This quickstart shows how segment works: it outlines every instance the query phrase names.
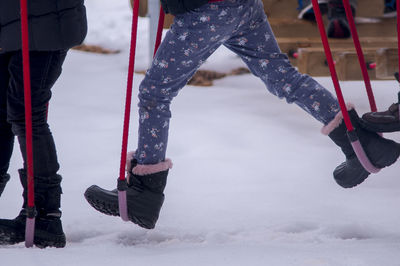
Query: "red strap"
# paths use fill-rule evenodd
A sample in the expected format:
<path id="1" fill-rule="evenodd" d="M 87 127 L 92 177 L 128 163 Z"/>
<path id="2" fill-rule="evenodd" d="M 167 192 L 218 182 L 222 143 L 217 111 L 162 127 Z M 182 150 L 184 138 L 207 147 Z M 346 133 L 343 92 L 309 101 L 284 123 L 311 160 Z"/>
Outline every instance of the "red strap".
<path id="1" fill-rule="evenodd" d="M 160 7 L 160 10 L 159 19 L 157 32 L 155 46 L 154 53 L 154 57 L 161 43 L 162 36 L 162 32 L 164 24 L 165 14 L 162 7 Z"/>
<path id="2" fill-rule="evenodd" d="M 119 180 L 125 180 L 125 174 L 127 154 L 128 139 L 129 131 L 129 126 L 131 106 L 132 97 L 133 79 L 135 63 L 136 44 L 137 32 L 139 4 L 139 0 L 134 0 L 132 23 L 131 36 L 130 53 L 129 62 L 127 83 L 127 87 L 125 109 L 124 122 L 123 131 L 122 146 L 120 167 L 120 171 Z"/>
<path id="3" fill-rule="evenodd" d="M 399 64 L 398 68 L 399 66 L 398 72 L 399 70 L 399 76 L 400 74 L 400 0 L 398 0 L 396 1 L 397 13 L 397 28 L 398 44 L 398 54 Z M 400 109 L 399 110 L 400 112 Z"/>
<path id="4" fill-rule="evenodd" d="M 366 65 L 364 56 L 359 39 L 354 20 L 351 7 L 349 1 L 350 0 L 343 0 L 343 4 L 345 9 L 346 14 L 349 24 L 355 48 L 356 49 L 363 77 L 370 105 L 371 111 L 376 113 L 377 109 L 374 96 L 374 95 L 372 90 L 370 78 L 367 69 L 367 65 Z"/>
<path id="5" fill-rule="evenodd" d="M 27 4 L 27 0 L 20 0 L 21 10 L 21 22 L 22 44 L 23 68 L 24 92 L 25 116 L 26 153 L 27 167 L 28 201 L 28 207 L 34 207 L 34 182 L 33 178 L 34 174 L 33 167 L 33 154 L 32 131 L 32 117 L 31 94 L 30 71 L 29 48 L 28 18 Z"/>
<path id="6" fill-rule="evenodd" d="M 318 2 L 318 0 L 312 0 L 313 7 L 317 24 L 319 29 L 322 42 L 324 47 L 325 53 L 333 82 L 337 96 L 340 107 L 342 111 L 344 121 L 349 132 L 354 130 L 352 125 L 350 119 L 343 96 L 340 86 L 335 68 L 334 63 L 326 32 L 324 26 Z"/>

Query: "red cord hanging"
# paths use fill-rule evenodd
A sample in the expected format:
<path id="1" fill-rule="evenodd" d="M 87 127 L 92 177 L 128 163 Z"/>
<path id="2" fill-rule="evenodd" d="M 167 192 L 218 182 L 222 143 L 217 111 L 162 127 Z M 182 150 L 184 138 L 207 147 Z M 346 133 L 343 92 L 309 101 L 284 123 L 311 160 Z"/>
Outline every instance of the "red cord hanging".
<path id="1" fill-rule="evenodd" d="M 345 9 L 346 15 L 349 25 L 354 44 L 358 57 L 360 66 L 368 97 L 370 105 L 370 108 L 372 112 L 376 112 L 378 110 L 377 109 L 374 96 L 372 89 L 370 78 L 367 70 L 367 66 L 361 46 L 355 24 L 349 0 L 343 0 L 343 4 Z"/>
<path id="2" fill-rule="evenodd" d="M 119 177 L 117 186 L 118 188 L 118 194 L 119 210 L 120 216 L 123 221 L 129 221 L 128 213 L 127 208 L 127 198 L 126 193 L 127 185 L 127 181 L 125 177 L 127 154 L 128 139 L 132 97 L 133 83 L 133 79 L 135 63 L 136 48 L 137 34 L 138 20 L 139 8 L 139 0 L 135 0 L 133 6 L 132 26 L 131 33 L 131 37 L 130 52 L 128 72 L 126 97 L 125 110 L 123 131 L 121 156 L 120 169 Z M 164 22 L 164 18 L 165 14 L 161 6 L 155 46 L 154 55 L 155 55 L 159 46 L 161 42 L 162 31 Z"/>
<path id="3" fill-rule="evenodd" d="M 373 173 L 379 172 L 380 169 L 376 168 L 370 161 L 363 148 L 358 138 L 350 119 L 345 103 L 338 79 L 334 64 L 330 47 L 327 36 L 322 19 L 322 16 L 319 7 L 318 0 L 312 0 L 315 15 L 325 52 L 332 79 L 335 89 L 340 107 L 342 112 L 343 118 L 347 128 L 348 132 L 349 140 L 357 157 L 362 165 L 368 172 Z"/>
<path id="4" fill-rule="evenodd" d="M 318 0 L 312 0 L 313 7 L 317 23 L 320 33 L 321 38 L 325 52 L 329 69 L 331 74 L 331 76 L 337 96 L 340 107 L 342 111 L 344 121 L 349 132 L 354 130 L 354 129 L 351 123 L 350 119 L 343 96 L 340 86 L 335 68 L 335 66 L 327 36 L 322 19 L 322 17 L 319 6 Z"/>
<path id="5" fill-rule="evenodd" d="M 24 93 L 25 118 L 26 151 L 27 182 L 27 195 L 28 199 L 27 206 L 27 216 L 25 238 L 25 243 L 26 247 L 33 247 L 35 217 L 34 186 L 34 180 L 33 157 L 33 149 L 32 126 L 32 116 L 31 93 L 29 49 L 28 15 L 27 0 L 20 0 L 21 18 L 22 49 L 23 67 Z"/>

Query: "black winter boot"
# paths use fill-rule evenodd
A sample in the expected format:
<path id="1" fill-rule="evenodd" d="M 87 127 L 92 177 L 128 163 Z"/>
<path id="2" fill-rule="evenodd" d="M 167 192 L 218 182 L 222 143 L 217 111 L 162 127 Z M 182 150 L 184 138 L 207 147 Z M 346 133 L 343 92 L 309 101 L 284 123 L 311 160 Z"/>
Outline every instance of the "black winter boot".
<path id="1" fill-rule="evenodd" d="M 164 201 L 164 196 L 163 192 L 165 188 L 167 180 L 168 170 L 171 167 L 166 167 L 167 170 L 145 175 L 137 175 L 132 173 L 132 169 L 137 165 L 137 160 L 132 160 L 129 174 L 128 187 L 126 191 L 127 197 L 128 216 L 130 221 L 146 229 L 153 229 L 158 219 L 161 208 Z M 119 216 L 118 195 L 117 189 L 111 191 L 103 189 L 95 185 L 93 185 L 87 189 L 84 195 L 89 204 L 98 211 L 108 215 Z"/>
<path id="2" fill-rule="evenodd" d="M 65 246 L 66 240 L 62 227 L 61 220 L 60 202 L 61 188 L 60 183 L 62 178 L 58 175 L 46 178 L 40 177 L 35 177 L 35 202 L 37 213 L 35 224 L 34 244 L 39 248 L 52 247 L 61 248 Z M 25 240 L 26 211 L 25 208 L 27 204 L 27 178 L 25 170 L 19 170 L 21 182 L 24 188 L 23 196 L 24 200 L 23 208 L 20 213 L 16 218 L 11 220 L 7 219 L 0 219 L 0 245 L 10 245 L 19 243 Z"/>
<path id="3" fill-rule="evenodd" d="M 4 190 L 6 185 L 10 178 L 10 175 L 8 174 L 0 174 L 0 196 L 1 196 Z"/>
<path id="4" fill-rule="evenodd" d="M 349 38 L 351 35 L 350 27 L 349 26 L 346 15 L 342 0 L 329 0 L 328 7 L 328 18 L 329 22 L 327 32 L 329 38 Z M 354 17 L 355 16 L 356 4 L 355 0 L 350 0 L 351 9 Z"/>
<path id="5" fill-rule="evenodd" d="M 353 150 L 347 135 L 347 129 L 340 113 L 335 120 L 338 119 L 339 125 L 330 132 L 328 136 L 341 148 L 346 157 L 346 161 L 341 164 L 335 169 L 333 174 L 336 181 L 339 185 L 345 188 L 350 188 L 360 184 L 369 176 L 369 172 L 364 169 Z M 353 109 L 349 111 L 350 118 L 359 139 L 369 159 L 374 166 L 378 168 L 383 168 L 391 165 L 396 162 L 400 154 L 400 144 L 384 138 L 373 132 L 368 131 L 361 127 L 360 120 L 356 111 Z"/>
<path id="6" fill-rule="evenodd" d="M 400 91 L 398 94 L 398 102 L 391 105 L 386 111 L 380 112 L 370 112 L 363 115 L 361 120 L 362 126 L 371 131 L 378 132 L 391 132 L 400 131 L 400 107 L 399 109 L 400 101 Z"/>

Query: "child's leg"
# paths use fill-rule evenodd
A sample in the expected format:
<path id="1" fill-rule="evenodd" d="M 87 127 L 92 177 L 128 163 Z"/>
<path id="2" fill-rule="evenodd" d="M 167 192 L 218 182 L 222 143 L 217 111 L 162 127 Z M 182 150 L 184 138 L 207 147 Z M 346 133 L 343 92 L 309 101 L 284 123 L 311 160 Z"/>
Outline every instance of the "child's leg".
<path id="1" fill-rule="evenodd" d="M 207 5 L 198 12 L 187 13 L 183 15 L 177 16 L 170 30 L 167 34 L 160 47 L 152 64 L 140 86 L 139 97 L 139 135 L 137 151 L 135 156 L 139 164 L 156 164 L 165 160 L 165 155 L 167 146 L 169 123 L 171 115 L 170 108 L 171 101 L 186 84 L 200 66 L 229 36 L 230 32 L 236 27 L 235 20 L 230 23 L 218 23 L 218 16 L 222 11 L 215 5 Z"/>
<path id="2" fill-rule="evenodd" d="M 285 98 L 288 103 L 295 103 L 318 120 L 325 124 L 329 123 L 339 111 L 339 106 L 335 97 L 328 91 L 309 76 L 301 74 L 291 65 L 286 55 L 281 53 L 262 7 L 262 2 L 257 0 L 250 0 L 254 6 L 253 13 L 249 11 L 247 16 L 243 16 L 246 22 L 240 27 L 235 35 L 225 42 L 225 46 L 232 50 L 240 56 L 248 66 L 253 74 L 262 79 L 270 92 L 281 98 Z"/>
<path id="3" fill-rule="evenodd" d="M 10 60 L 10 54 L 1 54 L 0 57 L 0 177 L 7 173 L 11 156 L 12 155 L 14 140 L 14 135 L 11 130 L 11 124 L 7 122 L 7 90 L 9 85 L 10 77 L 8 72 L 8 68 Z"/>

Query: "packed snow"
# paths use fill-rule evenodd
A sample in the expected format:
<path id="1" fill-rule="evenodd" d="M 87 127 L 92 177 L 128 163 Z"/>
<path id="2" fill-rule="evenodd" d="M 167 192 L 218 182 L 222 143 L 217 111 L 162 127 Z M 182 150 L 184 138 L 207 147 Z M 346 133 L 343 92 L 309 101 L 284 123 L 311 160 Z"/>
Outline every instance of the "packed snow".
<path id="1" fill-rule="evenodd" d="M 196 265 L 347 266 L 400 266 L 400 214 L 398 206 L 400 202 L 400 162 L 371 176 L 361 185 L 352 189 L 343 189 L 333 181 L 332 170 L 345 159 L 343 154 L 328 138 L 320 133 L 321 124 L 297 107 L 275 97 L 268 92 L 261 81 L 249 74 L 220 79 L 211 87 L 186 86 L 173 103 L 168 156 L 174 163 L 165 193 L 166 198 L 156 230 L 144 230 L 133 224 L 123 222 L 120 218 L 102 215 L 90 207 L 83 197 L 84 190 L 93 183 L 109 189 L 115 189 L 119 166 L 129 47 L 131 16 L 128 1 L 86 0 L 89 22 L 89 31 L 86 43 L 122 50 L 118 55 L 102 55 L 71 51 L 65 63 L 63 74 L 55 86 L 49 114 L 49 120 L 57 145 L 63 179 L 62 218 L 68 245 L 63 249 L 26 249 L 23 244 L 0 248 L 0 265 L 83 266 L 138 265 Z M 16 144 L 10 169 L 12 177 L 0 201 L 1 218 L 13 218 L 20 211 L 22 190 L 17 175 L 21 162 L 20 150 Z M 355 104 L 360 115 L 368 110 L 368 102 L 363 82 L 341 82 L 346 99 Z M 244 65 L 235 55 L 221 47 L 202 68 L 224 71 Z M 399 86 L 393 81 L 375 81 L 373 85 L 379 110 L 386 109 L 395 99 Z M 142 17 L 139 21 L 137 69 L 145 69 L 148 63 L 148 19 Z M 137 98 L 133 97 L 129 150 L 135 149 L 137 126 Z M 316 78 L 324 86 L 333 91 L 330 77 Z M 144 75 L 136 73 L 134 81 L 134 96 Z M 384 136 L 400 141 L 400 133 L 391 133 Z"/>

